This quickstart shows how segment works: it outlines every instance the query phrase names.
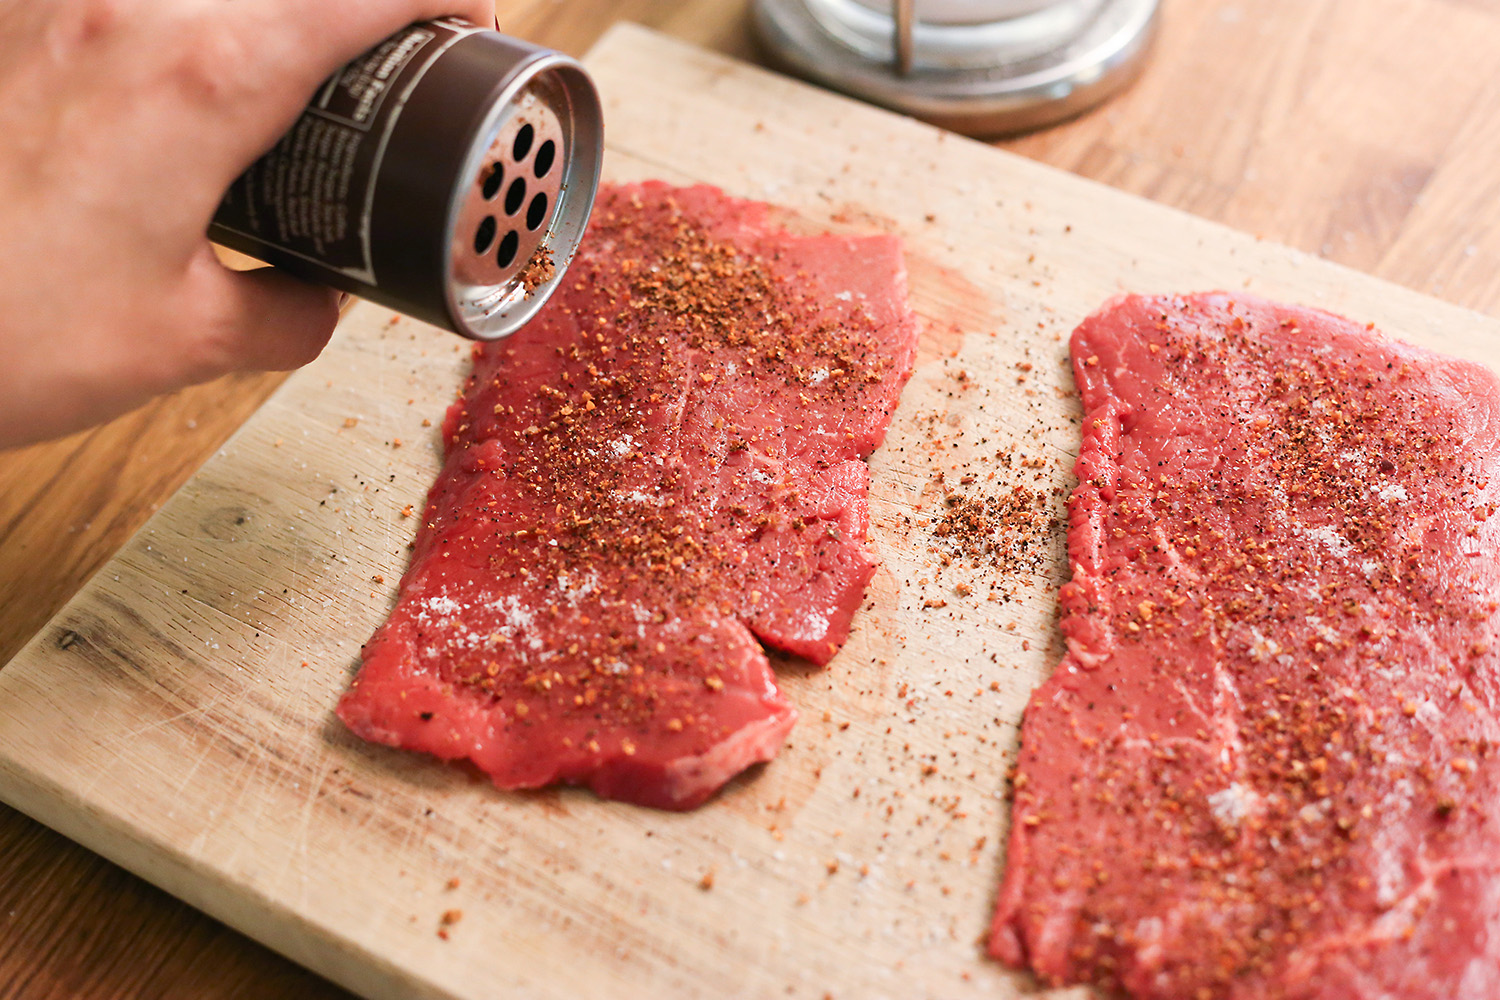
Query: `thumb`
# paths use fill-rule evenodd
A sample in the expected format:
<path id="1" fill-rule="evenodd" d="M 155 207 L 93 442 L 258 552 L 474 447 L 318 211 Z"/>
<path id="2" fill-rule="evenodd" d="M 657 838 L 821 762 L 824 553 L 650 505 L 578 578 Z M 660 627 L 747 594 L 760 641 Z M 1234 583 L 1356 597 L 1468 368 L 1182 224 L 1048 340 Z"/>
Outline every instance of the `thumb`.
<path id="1" fill-rule="evenodd" d="M 330 338 L 339 317 L 339 294 L 333 289 L 308 283 L 271 266 L 241 272 L 224 266 L 210 254 L 194 268 L 192 291 L 205 312 L 206 367 L 217 372 L 241 370 L 292 370 L 316 358 Z"/>

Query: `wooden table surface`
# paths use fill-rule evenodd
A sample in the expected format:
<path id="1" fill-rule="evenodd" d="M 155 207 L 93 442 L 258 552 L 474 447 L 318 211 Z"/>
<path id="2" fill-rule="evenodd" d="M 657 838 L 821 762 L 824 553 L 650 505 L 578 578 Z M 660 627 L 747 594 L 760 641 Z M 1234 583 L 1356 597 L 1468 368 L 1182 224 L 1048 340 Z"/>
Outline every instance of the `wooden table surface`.
<path id="1" fill-rule="evenodd" d="M 1128 93 L 1072 123 L 999 144 L 1014 152 L 1337 261 L 1452 302 L 1500 316 L 1500 21 L 1500 0 L 1165 0 L 1162 31 L 1143 77 Z M 0 997 L 33 1000 L 72 998 L 328 998 L 346 994 L 28 819 L 0 806 Z M 166 398 L 103 428 L 0 456 L 0 664 L 5 662 L 279 383 L 276 376 L 241 376 Z M 501 26 L 511 33 L 580 55 L 615 20 L 634 20 L 711 48 L 754 59 L 745 0 L 499 0 Z"/>

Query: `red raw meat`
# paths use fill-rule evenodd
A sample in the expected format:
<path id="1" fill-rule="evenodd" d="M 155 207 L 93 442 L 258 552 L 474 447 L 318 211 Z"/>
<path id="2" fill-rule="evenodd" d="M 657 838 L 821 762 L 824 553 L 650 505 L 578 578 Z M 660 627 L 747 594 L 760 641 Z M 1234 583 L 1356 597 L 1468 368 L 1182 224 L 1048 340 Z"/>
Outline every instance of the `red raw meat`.
<path id="1" fill-rule="evenodd" d="M 1022 730 L 1008 862 L 990 942 L 992 954 L 1053 984 L 1087 982 L 1137 998 L 1492 1000 L 1500 995 L 1500 736 L 1497 720 L 1497 463 L 1500 459 L 1500 383 L 1483 367 L 1403 345 L 1329 314 L 1229 294 L 1115 300 L 1074 332 L 1071 355 L 1085 410 L 1069 541 L 1073 578 L 1061 591 L 1066 657 L 1029 703 Z"/>
<path id="2" fill-rule="evenodd" d="M 586 784 L 602 796 L 668 809 L 693 808 L 746 766 L 772 758 L 795 720 L 757 639 L 822 664 L 839 649 L 875 564 L 866 550 L 868 468 L 863 460 L 881 441 L 913 361 L 916 328 L 905 300 L 905 274 L 897 239 L 884 236 L 794 236 L 769 225 L 765 205 L 727 198 L 715 188 L 644 184 L 603 189 L 586 239 L 563 287 L 535 321 L 506 341 L 475 348 L 473 376 L 445 422 L 446 465 L 432 491 L 396 609 L 364 650 L 362 669 L 337 711 L 365 739 L 474 762 L 502 788 L 532 788 L 555 782 Z"/>

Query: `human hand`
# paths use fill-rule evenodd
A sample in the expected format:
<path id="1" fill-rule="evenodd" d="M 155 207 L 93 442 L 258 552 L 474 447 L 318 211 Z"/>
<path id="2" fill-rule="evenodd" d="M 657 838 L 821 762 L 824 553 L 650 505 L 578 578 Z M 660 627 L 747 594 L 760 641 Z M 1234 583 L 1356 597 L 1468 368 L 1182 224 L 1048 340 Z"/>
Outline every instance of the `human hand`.
<path id="1" fill-rule="evenodd" d="M 290 127 L 319 83 L 341 65 L 410 22 L 453 13 L 485 26 L 494 23 L 490 0 L 0 0 L 0 448 L 59 435 L 116 416 L 162 393 L 237 370 L 295 368 L 313 359 L 325 344 L 337 319 L 337 294 L 270 269 L 236 273 L 220 264 L 204 233 L 228 185 Z"/>

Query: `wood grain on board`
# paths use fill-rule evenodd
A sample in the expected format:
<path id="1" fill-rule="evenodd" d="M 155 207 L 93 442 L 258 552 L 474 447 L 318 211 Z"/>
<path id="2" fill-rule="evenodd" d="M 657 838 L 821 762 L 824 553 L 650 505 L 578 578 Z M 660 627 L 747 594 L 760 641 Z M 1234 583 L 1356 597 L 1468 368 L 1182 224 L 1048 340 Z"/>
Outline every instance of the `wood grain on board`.
<path id="1" fill-rule="evenodd" d="M 1162 38 L 1140 83 L 1106 108 L 1053 130 L 1005 144 L 1020 153 L 1489 312 L 1500 304 L 1500 240 L 1493 163 L 1500 150 L 1500 15 L 1484 5 L 1453 0 L 1262 0 L 1167 0 Z M 7 810 L 0 822 L 0 995 L 23 997 L 332 996 L 339 992 L 39 826 Z M 261 401 L 276 378 L 235 379 L 173 397 L 102 429 L 0 458 L 0 663 L 21 646 Z M 991 259 L 1014 218 L 977 241 L 939 210 L 936 229 L 913 219 L 955 199 L 954 183 L 1002 186 L 1016 174 L 942 156 L 942 170 L 922 174 L 909 133 L 885 149 L 878 133 L 810 135 L 828 108 L 758 84 L 745 106 L 756 106 L 768 132 L 737 155 L 787 173 L 788 189 L 744 191 L 801 208 L 808 219 L 829 222 L 835 210 L 816 196 L 817 164 L 840 160 L 878 183 L 851 202 L 906 229 L 919 249 L 953 242 L 968 262 Z M 632 17 L 717 49 L 747 53 L 743 3 L 637 1 L 623 2 L 502 3 L 504 28 L 578 53 L 615 17 Z M 1106 277 L 1080 245 L 1098 246 L 1088 227 L 1110 221 L 1069 217 L 1079 238 L 1038 256 L 1038 271 L 973 282 L 1043 282 L 1018 294 L 1055 310 L 1037 320 L 1063 331 Z M 648 62 L 617 91 L 610 123 L 648 121 L 680 142 L 681 124 L 637 114 L 669 82 Z M 854 693 L 797 689 L 807 711 L 782 779 L 773 768 L 735 794 L 755 797 L 764 783 L 792 779 L 806 740 L 820 735 L 816 702 Z M 998 858 L 985 852 L 959 884 L 969 926 L 997 872 Z M 1153 215 L 1135 231 L 1114 234 L 1113 252 L 1149 255 L 1175 227 Z M 1202 272 L 1167 255 L 1129 276 L 1186 288 Z M 917 264 L 919 303 L 933 316 L 963 296 Z M 1301 297 L 1376 320 L 1365 286 L 1340 276 L 1327 287 L 1361 292 L 1340 302 Z M 658 155 L 645 172 L 723 178 L 722 162 L 701 169 Z M 1446 327 L 1471 334 L 1459 351 L 1484 356 L 1488 332 L 1463 316 Z M 1043 183 L 1036 193 L 1005 189 L 1013 208 L 1030 196 L 1039 217 L 1058 218 Z M 50 702 L 5 691 L 0 714 L 40 713 Z M 991 853 L 1002 828 L 994 805 L 972 821 Z M 974 323 L 1001 329 L 1027 313 L 1004 307 Z M 730 72 L 694 97 L 712 104 L 733 90 Z M 88 720 L 66 735 L 80 743 L 106 738 Z M 1274 281 L 1274 271 L 1240 256 L 1238 272 Z M 882 688 L 861 710 L 877 715 L 894 707 Z M 227 771 L 241 779 L 272 770 L 242 761 Z M 722 159 L 739 146 L 712 142 L 698 154 Z M 1191 255 L 1219 258 L 1225 248 L 1216 237 Z M 426 935 L 435 913 L 411 903 Z M 715 116 L 699 133 L 711 137 L 728 128 Z M 321 753 L 340 746 L 336 734 L 319 734 Z M 1282 290 L 1309 289 L 1300 279 L 1307 260 Z M 739 902 L 726 890 L 715 905 L 732 911 Z M 163 581 L 148 564 L 141 589 Z M 1427 307 L 1412 300 L 1416 334 Z M 944 896 L 933 913 L 956 914 Z M 566 928 L 542 942 L 569 940 Z M 544 795 L 534 809 L 556 805 Z"/>

